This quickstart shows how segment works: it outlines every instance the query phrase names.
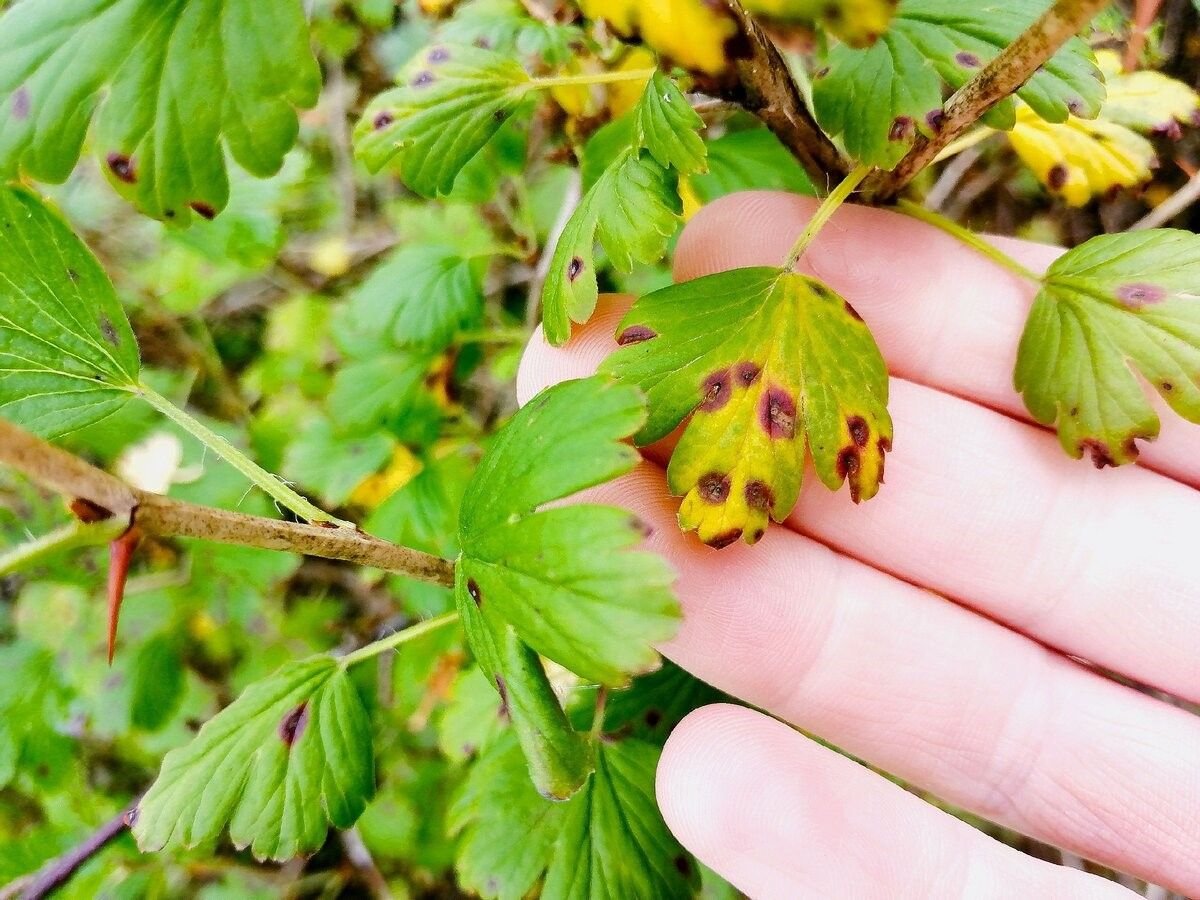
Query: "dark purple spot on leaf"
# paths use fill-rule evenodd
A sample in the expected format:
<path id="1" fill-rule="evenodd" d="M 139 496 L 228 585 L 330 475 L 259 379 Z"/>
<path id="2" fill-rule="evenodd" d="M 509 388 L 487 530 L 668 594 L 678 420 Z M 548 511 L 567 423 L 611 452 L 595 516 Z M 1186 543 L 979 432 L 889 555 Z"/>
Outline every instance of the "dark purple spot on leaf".
<path id="1" fill-rule="evenodd" d="M 765 530 L 761 528 L 758 528 L 751 534 L 749 543 L 753 545 L 757 543 L 765 535 Z"/>
<path id="2" fill-rule="evenodd" d="M 393 115 L 387 111 L 381 111 L 373 118 L 373 126 L 375 130 L 381 130 L 393 123 L 394 119 Z"/>
<path id="3" fill-rule="evenodd" d="M 1081 453 L 1089 453 L 1094 466 L 1098 469 L 1102 469 L 1106 467 L 1115 467 L 1116 463 L 1107 445 L 1100 440 L 1088 438 L 1081 441 L 1079 447 Z"/>
<path id="4" fill-rule="evenodd" d="M 1160 383 L 1161 390 L 1168 393 L 1174 391 L 1174 386 L 1172 382 L 1164 381 Z"/>
<path id="5" fill-rule="evenodd" d="M 1067 183 L 1069 176 L 1069 171 L 1065 165 L 1059 163 L 1054 165 L 1048 170 L 1047 177 L 1047 182 L 1050 188 L 1054 190 L 1061 190 Z"/>
<path id="6" fill-rule="evenodd" d="M 701 499 L 713 504 L 719 504 L 725 502 L 730 492 L 730 481 L 729 476 L 714 472 L 710 472 L 701 477 L 697 483 L 697 490 Z"/>
<path id="7" fill-rule="evenodd" d="M 660 711 L 656 709 L 650 709 L 645 712 L 644 717 L 645 724 L 652 729 L 657 727 L 662 722 L 662 715 Z"/>
<path id="8" fill-rule="evenodd" d="M 925 120 L 930 129 L 935 133 L 941 132 L 946 116 L 944 110 L 940 107 L 930 111 L 925 115 Z"/>
<path id="9" fill-rule="evenodd" d="M 481 607 L 482 603 L 482 597 L 478 585 L 474 579 L 468 579 L 467 584 L 467 590 L 469 595 L 477 607 Z"/>
<path id="10" fill-rule="evenodd" d="M 756 363 L 749 361 L 738 363 L 736 370 L 737 382 L 744 387 L 748 387 L 754 384 L 758 379 L 761 373 L 761 369 Z"/>
<path id="11" fill-rule="evenodd" d="M 308 705 L 306 700 L 285 715 L 279 726 L 278 733 L 281 740 L 290 748 L 302 736 L 308 720 Z"/>
<path id="12" fill-rule="evenodd" d="M 960 51 L 955 54 L 955 59 L 961 66 L 969 68 L 978 68 L 981 64 L 980 58 L 976 54 L 966 51 Z"/>
<path id="13" fill-rule="evenodd" d="M 1116 291 L 1116 297 L 1122 304 L 1135 309 L 1151 304 L 1160 302 L 1165 299 L 1166 293 L 1160 286 L 1147 283 L 1131 283 L 1119 286 Z"/>
<path id="14" fill-rule="evenodd" d="M 765 482 L 758 480 L 752 480 L 745 485 L 744 496 L 747 503 L 751 508 L 765 511 L 769 511 L 774 504 L 775 500 L 772 489 Z"/>
<path id="15" fill-rule="evenodd" d="M 491 42 L 485 37 L 479 37 L 473 42 L 475 47 L 482 49 L 491 49 Z"/>
<path id="16" fill-rule="evenodd" d="M 686 877 L 690 876 L 692 867 L 689 859 L 685 855 L 681 854 L 674 858 L 674 866 L 680 874 Z"/>
<path id="17" fill-rule="evenodd" d="M 857 447 L 862 448 L 866 446 L 870 433 L 870 428 L 864 419 L 859 416 L 852 416 L 847 419 L 847 424 L 850 435 L 854 443 Z"/>
<path id="18" fill-rule="evenodd" d="M 30 110 L 30 99 L 27 87 L 22 86 L 15 91 L 12 97 L 11 104 L 12 117 L 16 120 L 21 121 L 28 117 Z"/>
<path id="19" fill-rule="evenodd" d="M 99 326 L 104 339 L 110 344 L 115 347 L 119 346 L 118 338 L 113 324 L 107 315 L 101 314 L 99 321 Z"/>
<path id="20" fill-rule="evenodd" d="M 1083 103 L 1081 99 L 1077 98 L 1070 98 L 1066 100 L 1066 105 L 1070 113 L 1077 116 L 1080 115 L 1083 110 Z"/>
<path id="21" fill-rule="evenodd" d="M 203 201 L 193 201 L 189 203 L 191 209 L 203 218 L 207 220 L 212 220 L 216 215 L 216 211 L 213 206 Z"/>
<path id="22" fill-rule="evenodd" d="M 796 406 L 793 396 L 783 389 L 773 385 L 763 394 L 759 409 L 759 419 L 762 427 L 772 439 L 792 439 L 795 434 Z"/>
<path id="23" fill-rule="evenodd" d="M 623 346 L 642 342 L 657 337 L 657 333 L 648 327 L 643 325 L 633 325 L 624 329 L 617 338 L 618 344 Z"/>
<path id="24" fill-rule="evenodd" d="M 702 401 L 699 409 L 708 412 L 716 411 L 721 408 L 728 402 L 731 392 L 731 382 L 729 369 L 721 369 L 710 374 L 701 385 Z"/>
<path id="25" fill-rule="evenodd" d="M 584 262 L 580 257 L 576 256 L 571 259 L 567 268 L 567 277 L 570 282 L 574 282 L 582 272 L 584 268 Z"/>
<path id="26" fill-rule="evenodd" d="M 892 122 L 888 134 L 888 139 L 892 141 L 904 141 L 911 140 L 915 135 L 916 128 L 912 118 L 907 116 L 902 115 L 896 117 Z"/>
<path id="27" fill-rule="evenodd" d="M 423 87 L 429 85 L 435 80 L 433 73 L 427 70 L 423 70 L 417 74 L 410 82 L 410 87 Z"/>
<path id="28" fill-rule="evenodd" d="M 164 217 L 168 219 L 174 219 L 176 216 L 176 211 L 173 209 L 164 209 Z"/>
<path id="29" fill-rule="evenodd" d="M 137 181 L 136 169 L 131 158 L 121 153 L 112 152 L 107 155 L 106 160 L 108 167 L 117 179 L 131 184 Z"/>
<path id="30" fill-rule="evenodd" d="M 743 531 L 741 528 L 735 528 L 715 536 L 707 541 L 707 545 L 715 549 L 722 549 L 737 541 L 742 537 Z"/>
<path id="31" fill-rule="evenodd" d="M 859 451 L 857 447 L 847 447 L 839 451 L 836 462 L 836 471 L 841 478 L 854 478 L 858 473 L 860 466 L 860 462 Z"/>
<path id="32" fill-rule="evenodd" d="M 450 58 L 450 51 L 445 47 L 438 47 L 432 48 L 427 58 L 429 63 L 436 64 L 444 62 Z"/>

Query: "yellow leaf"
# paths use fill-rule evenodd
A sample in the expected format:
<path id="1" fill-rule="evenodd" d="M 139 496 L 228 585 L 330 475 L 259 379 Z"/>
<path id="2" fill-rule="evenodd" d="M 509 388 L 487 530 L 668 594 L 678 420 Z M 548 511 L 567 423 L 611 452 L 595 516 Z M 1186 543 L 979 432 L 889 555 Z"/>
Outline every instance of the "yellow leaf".
<path id="1" fill-rule="evenodd" d="M 646 78 L 612 83 L 608 87 L 608 107 L 612 117 L 616 118 L 633 108 L 642 97 L 649 74 Z M 644 47 L 632 47 L 615 68 L 619 71 L 627 71 L 650 70 L 656 67 L 657 61 L 654 53 Z"/>
<path id="2" fill-rule="evenodd" d="M 403 445 L 397 445 L 390 463 L 381 471 L 368 476 L 355 487 L 349 498 L 351 503 L 370 509 L 377 507 L 412 480 L 423 468 L 422 461 Z"/>
<path id="3" fill-rule="evenodd" d="M 619 34 L 625 37 L 640 36 L 651 48 L 683 67 L 710 74 L 718 74 L 728 66 L 725 44 L 739 31 L 731 13 L 721 4 L 712 4 L 699 0 L 581 0 L 581 7 L 585 15 L 592 19 L 604 19 Z"/>
<path id="4" fill-rule="evenodd" d="M 1113 50 L 1100 50 L 1096 55 L 1098 64 L 1106 78 L 1107 96 L 1100 114 L 1102 118 L 1138 131 L 1164 133 L 1178 138 L 1180 124 L 1192 124 L 1200 106 L 1200 95 L 1186 84 L 1156 71 L 1143 70 L 1126 73 L 1121 71 L 1119 56 Z"/>
<path id="5" fill-rule="evenodd" d="M 680 176 L 678 182 L 678 192 L 682 206 L 681 214 L 684 221 L 687 221 L 699 211 L 703 204 L 692 183 L 690 176 Z"/>
<path id="6" fill-rule="evenodd" d="M 350 249 L 345 237 L 338 235 L 323 238 L 314 245 L 310 252 L 309 266 L 313 271 L 331 278 L 339 277 L 348 271 L 353 260 Z"/>
<path id="7" fill-rule="evenodd" d="M 1103 118 L 1084 120 L 1073 116 L 1058 124 L 1046 122 L 1024 104 L 1017 104 L 1016 127 L 1008 134 L 1014 150 L 1047 188 L 1073 206 L 1081 206 L 1093 197 L 1116 187 L 1131 187 L 1149 180 L 1156 157 L 1153 147 L 1147 140 L 1128 128 Z"/>
<path id="8" fill-rule="evenodd" d="M 872 45 L 887 29 L 898 5 L 896 0 L 747 0 L 743 4 L 750 12 L 773 19 L 811 21 L 818 22 L 838 38 L 851 46 L 860 48 Z"/>

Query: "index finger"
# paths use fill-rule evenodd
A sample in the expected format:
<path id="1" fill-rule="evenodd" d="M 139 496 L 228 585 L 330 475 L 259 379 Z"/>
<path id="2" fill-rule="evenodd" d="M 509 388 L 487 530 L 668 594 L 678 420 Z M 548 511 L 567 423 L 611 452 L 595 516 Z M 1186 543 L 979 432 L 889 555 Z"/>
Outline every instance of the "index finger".
<path id="1" fill-rule="evenodd" d="M 842 206 L 817 237 L 804 257 L 802 266 L 846 297 L 869 324 L 892 374 L 971 400 L 1023 420 L 1031 419 L 1011 382 L 1017 347 L 1035 287 L 939 230 L 902 214 L 860 206 Z M 817 207 L 815 199 L 781 192 L 755 191 L 725 196 L 702 208 L 689 222 L 678 241 L 674 267 L 677 282 L 737 267 L 780 264 Z M 1200 429 L 1176 417 L 1153 395 L 1163 425 L 1158 441 L 1142 444 L 1141 464 L 1193 486 L 1200 486 Z M 1001 250 L 1039 272 L 1063 252 L 1061 248 L 1006 238 L 990 238 Z"/>

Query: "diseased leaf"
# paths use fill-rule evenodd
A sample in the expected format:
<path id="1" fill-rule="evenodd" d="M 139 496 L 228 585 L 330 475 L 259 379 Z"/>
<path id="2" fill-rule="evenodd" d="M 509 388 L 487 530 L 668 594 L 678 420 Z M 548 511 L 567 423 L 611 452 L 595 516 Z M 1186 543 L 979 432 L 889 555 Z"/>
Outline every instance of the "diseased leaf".
<path id="1" fill-rule="evenodd" d="M 137 343 L 111 283 L 94 256 L 56 212 L 52 211 L 36 194 L 22 188 L 0 187 L 0 414 L 45 436 L 58 436 L 104 419 L 124 405 L 138 381 L 140 365 Z"/>
<path id="2" fill-rule="evenodd" d="M 874 497 L 883 478 L 884 454 L 891 448 L 892 424 L 886 408 L 888 384 L 884 362 L 869 330 L 846 301 L 816 279 L 767 267 L 735 269 L 674 285 L 640 298 L 619 325 L 617 339 L 624 346 L 603 363 L 602 370 L 644 390 L 650 405 L 649 419 L 635 437 L 640 445 L 660 439 L 692 415 L 667 468 L 671 493 L 684 497 L 679 514 L 680 528 L 697 531 L 704 543 L 721 548 L 741 538 L 752 545 L 763 536 L 769 518 L 782 522 L 798 498 L 806 453 L 810 449 L 818 476 L 832 490 L 846 480 L 855 502 Z"/>
<path id="3" fill-rule="evenodd" d="M 1047 0 L 1016 0 L 1012 2 L 959 3 L 954 0 L 902 0 L 892 26 L 869 50 L 840 45 L 830 51 L 828 71 L 819 73 L 813 87 L 814 111 L 822 126 L 833 135 L 840 135 L 848 152 L 861 163 L 891 168 L 905 155 L 920 131 L 930 136 L 941 126 L 943 85 L 959 89 L 1032 23 L 1048 6 Z M 1018 90 L 1018 95 L 1039 116 L 1051 122 L 1063 122 L 1069 113 L 1088 118 L 1096 116 L 1105 93 L 1102 76 L 1084 42 L 1074 37 L 1048 61 Z M 1014 112 L 1011 100 L 995 105 L 985 119 L 995 127 L 1012 128 Z"/>
<path id="4" fill-rule="evenodd" d="M 239 848 L 249 846 L 256 859 L 285 860 L 317 850 L 324 841 L 329 824 L 346 829 L 356 821 L 374 789 L 372 738 L 368 715 L 350 678 L 334 659 L 323 656 L 292 663 L 246 689 L 237 700 L 203 726 L 192 742 L 167 754 L 157 779 L 138 805 L 132 831 L 142 851 L 192 847 L 214 841 L 228 822 L 231 841 Z"/>
<path id="5" fill-rule="evenodd" d="M 671 167 L 683 174 L 705 171 L 706 146 L 698 133 L 705 123 L 688 102 L 672 79 L 656 69 L 635 109 L 635 140 L 638 146 L 646 148 L 662 167 Z"/>
<path id="6" fill-rule="evenodd" d="M 1173 137 L 1180 137 L 1180 124 L 1193 124 L 1200 106 L 1200 95 L 1188 85 L 1163 73 L 1151 70 L 1123 71 L 1119 55 L 1114 50 L 1097 50 L 1097 63 L 1106 79 L 1107 94 L 1100 115 L 1106 120 L 1140 132 L 1163 134 Z"/>
<path id="7" fill-rule="evenodd" d="M 743 5 L 753 13 L 784 21 L 797 20 L 818 22 L 839 39 L 853 47 L 866 47 L 874 43 L 887 29 L 895 12 L 898 0 L 750 0 Z"/>
<path id="8" fill-rule="evenodd" d="M 503 53 L 462 45 L 436 45 L 418 54 L 398 75 L 400 85 L 375 97 L 355 129 L 356 152 L 372 171 L 377 171 L 394 158 L 398 160 L 401 176 L 411 189 L 426 197 L 449 194 L 460 171 L 518 108 L 533 82 L 517 62 Z"/>
<path id="9" fill-rule="evenodd" d="M 738 33 L 738 26 L 731 13 L 722 5 L 706 3 L 701 0 L 581 0 L 580 7 L 589 20 L 604 19 L 623 38 L 639 37 L 658 53 L 691 70 L 718 75 L 728 67 L 730 58 L 725 44 Z"/>
<path id="10" fill-rule="evenodd" d="M 560 345 L 570 338 L 571 322 L 586 322 L 594 311 L 598 296 L 598 287 L 594 249 L 597 240 L 602 244 L 614 266 L 624 271 L 631 271 L 634 261 L 655 262 L 662 256 L 679 220 L 680 205 L 671 175 L 647 153 L 629 150 L 617 158 L 588 192 L 570 218 L 555 247 L 542 298 L 544 333 L 551 344 Z"/>
<path id="11" fill-rule="evenodd" d="M 708 173 L 689 176 L 687 181 L 700 203 L 709 203 L 718 197 L 739 191 L 757 189 L 772 189 L 812 195 L 816 192 L 803 168 L 772 132 L 764 126 L 729 132 L 707 144 Z"/>
<path id="12" fill-rule="evenodd" d="M 598 744 L 596 770 L 583 790 L 566 803 L 549 803 L 532 790 L 525 778 L 517 742 L 507 734 L 495 742 L 473 768 L 450 809 L 450 829 L 463 834 L 456 866 L 462 885 L 486 898 L 521 900 L 542 880 L 542 900 L 607 900 L 611 898 L 692 898 L 699 883 L 696 862 L 669 833 L 654 800 L 654 775 L 660 751 L 654 745 L 630 739 Z"/>
<path id="13" fill-rule="evenodd" d="M 1200 243 L 1200 236 L 1171 228 L 1097 236 L 1063 255 L 1049 267 L 1026 324 L 1019 348 L 1014 381 L 1036 421 L 1057 426 L 1061 446 L 1075 459 L 1088 452 L 1096 466 L 1121 465 L 1137 459 L 1136 439 L 1155 439 L 1161 424 L 1135 371 L 1158 392 L 1174 411 L 1189 421 L 1200 422 Z"/>
<path id="14" fill-rule="evenodd" d="M 209 219 L 225 207 L 230 190 L 222 144 L 242 167 L 259 177 L 276 173 L 299 132 L 295 109 L 314 106 L 320 86 L 320 73 L 309 46 L 309 32 L 300 0 L 83 0 L 65 4 L 50 0 L 27 0 L 10 8 L 0 20 L 0 155 L 0 177 L 26 176 L 53 183 L 63 182 L 76 165 L 90 120 L 95 119 L 93 143 L 112 186 L 149 216 L 183 224 L 197 214 Z"/>
<path id="15" fill-rule="evenodd" d="M 325 503 L 334 506 L 344 504 L 358 485 L 368 476 L 381 470 L 392 457 L 394 441 L 386 432 L 377 430 L 364 433 L 340 433 L 328 419 L 322 418 L 309 423 L 288 447 L 284 459 L 283 472 L 289 480 L 315 490 Z"/>
<path id="16" fill-rule="evenodd" d="M 634 679 L 628 689 L 610 693 L 604 715 L 605 732 L 631 736 L 661 746 L 674 728 L 687 714 L 705 705 L 729 701 L 726 695 L 669 661 L 665 661 L 660 670 Z"/>

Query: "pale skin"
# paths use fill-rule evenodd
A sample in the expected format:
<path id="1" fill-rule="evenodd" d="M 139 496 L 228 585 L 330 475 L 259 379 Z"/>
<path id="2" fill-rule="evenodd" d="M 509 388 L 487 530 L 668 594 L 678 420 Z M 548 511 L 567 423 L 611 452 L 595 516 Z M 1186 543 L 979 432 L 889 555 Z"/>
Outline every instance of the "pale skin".
<path id="1" fill-rule="evenodd" d="M 783 723 L 789 723 L 960 808 L 1188 896 L 1200 896 L 1200 718 L 1154 695 L 1119 684 L 1099 668 L 1194 703 L 1200 699 L 1200 429 L 1162 411 L 1162 434 L 1134 466 L 1100 472 L 1063 454 L 1052 432 L 1031 422 L 1010 380 L 1018 339 L 1034 287 L 931 227 L 885 211 L 846 206 L 821 232 L 801 265 L 843 294 L 871 326 L 890 368 L 895 441 L 880 495 L 856 508 L 845 489 L 831 494 L 809 470 L 797 509 L 758 544 L 714 551 L 678 531 L 663 475 L 666 447 L 654 447 L 632 475 L 591 492 L 591 498 L 631 508 L 654 529 L 647 543 L 675 566 L 685 619 L 663 653 L 707 681 L 771 715 L 725 704 L 699 709 L 678 725 L 663 753 L 656 786 L 663 815 L 682 844 L 753 898 L 1115 898 L 1136 896 L 1112 881 L 1020 854 Z M 779 265 L 815 207 L 814 200 L 758 191 L 724 198 L 697 213 L 680 238 L 674 264 L 676 281 L 747 265 Z M 523 402 L 549 383 L 590 374 L 616 346 L 612 333 L 630 299 L 610 296 L 564 349 L 552 349 L 536 335 L 522 363 L 517 389 Z M 1031 269 L 1041 270 L 1061 251 L 1012 239 L 996 243 Z"/>

